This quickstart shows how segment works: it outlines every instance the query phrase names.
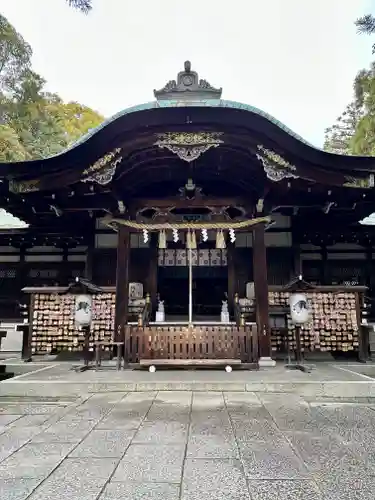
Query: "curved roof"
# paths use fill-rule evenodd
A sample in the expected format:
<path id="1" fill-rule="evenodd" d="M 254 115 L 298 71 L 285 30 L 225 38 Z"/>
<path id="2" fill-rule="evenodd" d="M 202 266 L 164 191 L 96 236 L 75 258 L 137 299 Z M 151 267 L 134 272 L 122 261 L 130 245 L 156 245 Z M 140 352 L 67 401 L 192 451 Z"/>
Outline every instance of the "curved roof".
<path id="1" fill-rule="evenodd" d="M 315 149 L 322 151 L 322 149 L 318 148 L 307 141 L 284 124 L 268 113 L 254 106 L 239 102 L 230 100 L 218 99 L 205 99 L 207 100 L 193 101 L 188 101 L 182 102 L 179 100 L 152 101 L 127 108 L 120 111 L 104 121 L 98 126 L 88 132 L 63 151 L 54 156 L 63 154 L 88 140 L 101 130 L 123 116 L 141 111 L 160 108 L 171 107 L 175 107 L 200 106 L 216 108 L 229 108 L 247 111 L 263 117 L 291 136 L 303 143 Z"/>
<path id="2" fill-rule="evenodd" d="M 0 177 L 21 182 L 44 179 L 39 185 L 40 189 L 55 188 L 61 185 L 69 185 L 83 179 L 82 174 L 111 151 L 121 149 L 122 168 L 126 169 L 132 164 L 132 171 L 141 163 L 150 165 L 153 161 L 161 159 L 162 154 L 156 144 L 156 136 L 161 133 L 182 131 L 187 133 L 205 131 L 223 133 L 223 140 L 219 150 L 228 155 L 225 161 L 235 163 L 235 158 L 229 158 L 230 154 L 243 157 L 241 161 L 245 167 L 256 160 L 259 146 L 277 155 L 285 163 L 296 168 L 297 177 L 318 182 L 336 185 L 346 185 L 358 171 L 356 180 L 365 179 L 368 174 L 375 172 L 375 157 L 344 156 L 326 152 L 312 145 L 271 115 L 253 106 L 233 101 L 221 99 L 221 89 L 216 89 L 204 80 L 199 80 L 197 73 L 190 70 L 190 62 L 185 62 L 185 71 L 179 73 L 176 80 L 169 81 L 163 89 L 154 92 L 156 100 L 128 108 L 116 114 L 97 127 L 91 130 L 68 148 L 57 155 L 44 159 L 10 164 L 6 163 L 0 164 Z M 217 158 L 212 158 L 212 163 L 217 165 Z M 135 158 L 143 155 L 148 158 Z"/>
<path id="3" fill-rule="evenodd" d="M 69 147 L 56 155 L 40 160 L 12 163 L 0 163 L 0 176 L 10 176 L 24 175 L 35 167 L 37 171 L 46 172 L 61 163 L 70 164 L 76 154 L 81 158 L 79 162 L 82 166 L 82 154 L 89 150 L 93 153 L 97 151 L 96 155 L 89 154 L 88 163 L 91 163 L 111 149 L 102 142 L 110 143 L 119 138 L 122 134 L 128 136 L 132 128 L 136 134 L 138 129 L 150 126 L 160 126 L 157 132 L 168 131 L 173 131 L 173 123 L 180 125 L 186 122 L 180 120 L 176 122 L 174 112 L 178 113 L 180 117 L 188 112 L 199 115 L 199 121 L 210 123 L 219 131 L 225 126 L 225 122 L 233 128 L 237 128 L 248 134 L 258 138 L 258 142 L 267 142 L 268 137 L 280 154 L 285 154 L 288 161 L 297 162 L 296 155 L 305 163 L 312 163 L 323 168 L 329 168 L 352 171 L 359 170 L 370 172 L 375 171 L 375 157 L 348 156 L 327 152 L 311 144 L 271 115 L 253 106 L 235 101 L 220 99 L 206 99 L 197 101 L 189 100 L 174 100 L 152 101 L 125 109 L 108 118 L 101 124 L 87 133 Z M 292 154 L 288 160 L 288 153 Z"/>
<path id="4" fill-rule="evenodd" d="M 190 63 L 186 61 L 184 70 L 179 73 L 176 80 L 169 81 L 162 90 L 154 91 L 156 100 L 125 109 L 106 120 L 59 154 L 45 159 L 14 163 L 0 163 L 0 200 L 3 206 L 36 226 L 58 221 L 60 225 L 70 224 L 69 214 L 76 212 L 75 229 L 83 232 L 93 212 L 118 211 L 130 201 L 175 195 L 185 183 L 188 175 L 209 196 L 234 196 L 255 202 L 266 195 L 270 206 L 293 206 L 297 197 L 302 205 L 317 206 L 327 202 L 327 186 L 333 186 L 341 204 L 350 206 L 374 199 L 375 190 L 365 193 L 360 189 L 345 188 L 374 188 L 375 157 L 344 156 L 326 152 L 312 145 L 272 116 L 253 106 L 221 98 L 221 90 L 213 87 L 191 70 Z M 194 150 L 199 151 L 195 157 L 186 158 Z"/>

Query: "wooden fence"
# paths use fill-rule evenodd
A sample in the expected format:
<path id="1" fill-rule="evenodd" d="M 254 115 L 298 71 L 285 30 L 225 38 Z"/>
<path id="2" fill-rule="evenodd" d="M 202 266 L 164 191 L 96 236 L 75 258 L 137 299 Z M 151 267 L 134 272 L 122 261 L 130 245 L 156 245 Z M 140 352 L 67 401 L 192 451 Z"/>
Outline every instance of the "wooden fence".
<path id="1" fill-rule="evenodd" d="M 138 362 L 147 359 L 179 359 L 183 360 L 194 359 L 238 359 L 245 363 L 253 363 L 258 361 L 258 342 L 256 326 L 252 325 L 243 327 L 229 326 L 212 326 L 196 325 L 191 327 L 183 325 L 164 326 L 148 326 L 142 327 L 130 326 L 126 329 L 125 340 L 125 359 L 129 362 Z"/>

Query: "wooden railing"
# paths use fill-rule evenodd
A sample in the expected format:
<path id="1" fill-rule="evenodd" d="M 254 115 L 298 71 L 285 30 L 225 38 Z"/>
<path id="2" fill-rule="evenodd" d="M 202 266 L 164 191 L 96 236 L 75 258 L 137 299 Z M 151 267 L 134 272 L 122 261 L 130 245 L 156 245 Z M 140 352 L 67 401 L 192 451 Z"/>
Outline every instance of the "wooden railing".
<path id="1" fill-rule="evenodd" d="M 143 359 L 179 359 L 183 360 L 190 359 L 238 359 L 245 363 L 253 363 L 258 361 L 258 338 L 255 324 L 242 327 L 226 325 L 221 326 L 201 325 L 190 326 L 180 325 L 170 326 L 164 325 L 162 326 L 127 326 L 125 340 L 125 359 L 129 362 L 138 362 Z"/>

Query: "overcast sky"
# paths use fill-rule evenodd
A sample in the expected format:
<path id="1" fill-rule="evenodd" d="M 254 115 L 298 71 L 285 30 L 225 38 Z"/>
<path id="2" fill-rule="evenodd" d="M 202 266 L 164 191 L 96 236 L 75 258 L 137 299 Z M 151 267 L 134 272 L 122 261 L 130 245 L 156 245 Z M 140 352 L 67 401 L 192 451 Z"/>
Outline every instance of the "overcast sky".
<path id="1" fill-rule="evenodd" d="M 157 0 L 94 0 L 94 9 L 87 17 L 67 7 L 65 0 L 0 0 L 1 11 L 32 46 L 34 51 L 33 66 L 48 82 L 48 89 L 59 93 L 64 99 L 79 101 L 109 116 L 126 107 L 153 100 L 153 88 L 160 88 L 180 71 L 186 58 L 191 60 L 193 69 L 215 86 L 223 88 L 223 98 L 245 102 L 267 111 L 313 144 L 322 146 L 325 128 L 331 124 L 351 99 L 353 80 L 357 71 L 367 65 L 371 59 L 371 45 L 375 40 L 357 35 L 354 20 L 364 13 L 375 12 L 375 0 Z"/>

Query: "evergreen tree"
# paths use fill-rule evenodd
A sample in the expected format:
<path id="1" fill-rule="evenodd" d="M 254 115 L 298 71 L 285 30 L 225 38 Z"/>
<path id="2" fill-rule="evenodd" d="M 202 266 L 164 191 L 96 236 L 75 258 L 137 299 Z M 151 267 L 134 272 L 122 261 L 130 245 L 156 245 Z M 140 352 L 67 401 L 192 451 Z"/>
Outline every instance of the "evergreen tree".
<path id="1" fill-rule="evenodd" d="M 348 105 L 343 113 L 337 119 L 335 124 L 325 130 L 325 138 L 324 149 L 330 152 L 338 154 L 352 154 L 352 148 L 351 150 L 352 140 L 362 115 L 361 107 L 358 106 L 356 102 L 353 102 Z"/>
<path id="2" fill-rule="evenodd" d="M 92 0 L 66 0 L 70 6 L 77 9 L 86 14 L 92 9 Z"/>
<path id="3" fill-rule="evenodd" d="M 357 19 L 356 24 L 359 33 L 369 35 L 373 35 L 375 32 L 375 17 L 370 14 Z M 372 52 L 375 53 L 375 44 L 373 44 L 372 48 Z"/>

